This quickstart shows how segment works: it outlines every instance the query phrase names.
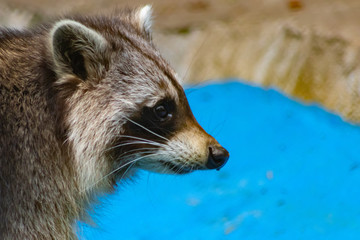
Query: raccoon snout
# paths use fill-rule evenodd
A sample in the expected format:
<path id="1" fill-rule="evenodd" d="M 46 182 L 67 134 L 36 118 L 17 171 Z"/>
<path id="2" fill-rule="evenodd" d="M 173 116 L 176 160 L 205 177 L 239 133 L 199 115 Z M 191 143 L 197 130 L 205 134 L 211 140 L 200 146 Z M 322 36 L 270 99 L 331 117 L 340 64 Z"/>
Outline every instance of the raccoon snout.
<path id="1" fill-rule="evenodd" d="M 209 169 L 215 169 L 220 170 L 226 163 L 229 158 L 229 153 L 226 149 L 219 145 L 219 146 L 212 145 L 210 146 L 209 147 L 209 153 L 208 160 L 206 164 L 206 167 Z"/>

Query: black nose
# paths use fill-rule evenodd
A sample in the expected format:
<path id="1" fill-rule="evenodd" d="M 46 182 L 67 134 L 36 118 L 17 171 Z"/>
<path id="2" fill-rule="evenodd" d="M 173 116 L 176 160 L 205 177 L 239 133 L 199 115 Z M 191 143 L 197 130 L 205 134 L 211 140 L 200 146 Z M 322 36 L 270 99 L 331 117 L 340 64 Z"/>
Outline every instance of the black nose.
<path id="1" fill-rule="evenodd" d="M 206 167 L 209 169 L 215 169 L 220 170 L 225 164 L 229 158 L 229 153 L 227 150 L 220 146 L 210 146 L 209 149 L 209 153 L 208 160 L 206 164 Z"/>

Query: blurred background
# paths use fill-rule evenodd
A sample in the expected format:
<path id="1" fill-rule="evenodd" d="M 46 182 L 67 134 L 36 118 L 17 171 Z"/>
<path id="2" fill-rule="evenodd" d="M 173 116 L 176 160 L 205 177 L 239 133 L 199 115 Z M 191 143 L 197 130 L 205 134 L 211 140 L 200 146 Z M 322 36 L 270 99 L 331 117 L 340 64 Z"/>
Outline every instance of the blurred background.
<path id="1" fill-rule="evenodd" d="M 204 128 L 213 135 L 230 151 L 231 157 L 228 164 L 219 172 L 199 172 L 184 176 L 166 176 L 142 172 L 136 182 L 119 188 L 116 194 L 103 199 L 104 204 L 95 209 L 93 213 L 97 227 L 92 227 L 79 223 L 79 236 L 85 239 L 201 239 L 250 239 L 360 239 L 360 151 L 358 147 L 360 140 L 360 76 L 360 0 L 181 0 L 177 1 L 159 0 L 145 1 L 101 0 L 56 1 L 34 0 L 0 0 L 0 24 L 4 26 L 21 27 L 31 26 L 63 14 L 73 13 L 90 14 L 107 13 L 118 7 L 152 4 L 154 11 L 154 41 L 165 57 L 183 78 L 189 100 L 195 115 Z"/>
<path id="2" fill-rule="evenodd" d="M 308 102 L 316 102 L 352 121 L 360 121 L 360 112 L 356 107 L 359 102 L 359 58 L 360 30 L 358 26 L 360 13 L 360 1 L 354 0 L 209 0 L 184 0 L 178 1 L 156 0 L 80 0 L 76 1 L 68 0 L 57 1 L 53 0 L 1 0 L 0 5 L 0 21 L 1 25 L 21 26 L 32 25 L 65 13 L 76 13 L 91 14 L 111 11 L 116 7 L 152 4 L 154 8 L 154 37 L 157 45 L 166 57 L 183 77 L 186 82 L 200 82 L 205 80 L 232 77 L 240 78 L 265 86 L 275 86 L 287 94 Z"/>

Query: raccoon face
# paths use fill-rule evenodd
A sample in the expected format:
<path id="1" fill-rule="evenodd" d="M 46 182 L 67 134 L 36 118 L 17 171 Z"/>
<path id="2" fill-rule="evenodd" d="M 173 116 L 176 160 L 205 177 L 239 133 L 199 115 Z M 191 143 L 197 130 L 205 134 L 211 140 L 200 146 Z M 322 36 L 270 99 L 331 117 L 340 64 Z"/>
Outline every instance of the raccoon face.
<path id="1" fill-rule="evenodd" d="M 197 122 L 192 113 L 183 90 L 179 87 L 176 97 L 169 95 L 159 99 L 155 102 L 141 106 L 140 110 L 129 117 L 124 127 L 125 136 L 119 139 L 120 144 L 130 144 L 121 148 L 121 152 L 127 157 L 127 152 L 134 156 L 130 161 L 137 167 L 162 173 L 172 173 L 181 174 L 188 173 L 194 170 L 203 169 L 220 169 L 225 163 L 229 156 L 228 152 L 217 143 L 215 139 L 205 132 Z"/>
<path id="2" fill-rule="evenodd" d="M 151 22 L 151 7 L 145 6 L 144 8 L 125 12 L 113 18 L 90 18 L 63 20 L 55 24 L 50 34 L 51 51 L 54 61 L 54 68 L 58 76 L 55 85 L 64 96 L 67 139 L 71 145 L 82 181 L 95 182 L 109 175 L 122 176 L 133 167 L 164 173 L 184 174 L 199 169 L 220 169 L 229 158 L 229 153 L 212 137 L 204 131 L 193 116 L 184 92 L 178 81 L 176 74 L 155 48 L 151 40 L 150 28 Z"/>

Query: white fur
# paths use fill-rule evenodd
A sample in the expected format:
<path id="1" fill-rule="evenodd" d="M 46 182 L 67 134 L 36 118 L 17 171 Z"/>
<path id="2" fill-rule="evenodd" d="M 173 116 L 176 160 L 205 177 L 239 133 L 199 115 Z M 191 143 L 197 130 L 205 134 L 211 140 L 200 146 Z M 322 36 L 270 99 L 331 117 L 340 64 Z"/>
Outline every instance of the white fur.
<path id="1" fill-rule="evenodd" d="M 140 28 L 149 33 L 151 31 L 152 21 L 152 9 L 151 5 L 147 5 L 143 7 L 138 11 L 137 16 Z"/>
<path id="2" fill-rule="evenodd" d="M 97 109 L 101 109 L 101 107 L 95 104 L 90 104 L 90 99 L 81 95 L 74 96 L 74 101 L 79 102 L 83 101 L 82 104 L 72 106 L 72 110 L 68 117 L 70 128 L 68 139 L 72 146 L 75 159 L 75 164 L 77 172 L 78 182 L 81 193 L 86 193 L 87 190 L 93 190 L 92 187 L 96 187 L 97 183 L 101 184 L 106 182 L 100 182 L 100 179 L 109 172 L 110 167 L 104 157 L 103 153 L 109 140 L 109 135 L 112 134 L 107 115 L 99 112 Z M 93 117 L 93 115 L 97 115 L 99 117 Z M 107 111 L 111 111 L 110 109 L 106 109 Z"/>

